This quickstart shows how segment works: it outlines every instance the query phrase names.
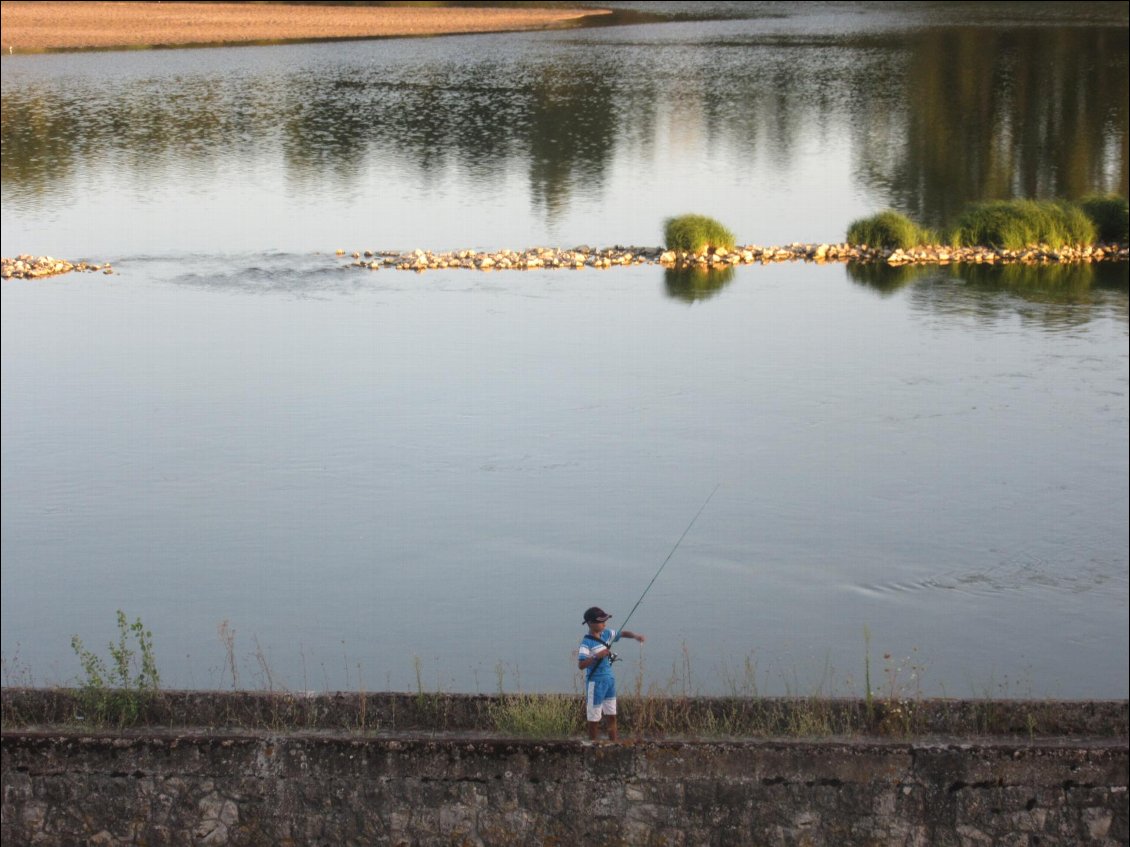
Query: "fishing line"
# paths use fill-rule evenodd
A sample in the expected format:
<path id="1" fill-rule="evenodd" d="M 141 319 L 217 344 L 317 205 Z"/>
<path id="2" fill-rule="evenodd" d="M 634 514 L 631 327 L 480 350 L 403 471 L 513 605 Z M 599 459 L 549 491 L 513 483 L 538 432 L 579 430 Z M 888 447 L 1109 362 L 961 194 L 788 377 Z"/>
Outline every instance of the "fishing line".
<path id="1" fill-rule="evenodd" d="M 620 630 L 623 631 L 632 615 L 636 610 L 680 545 L 719 488 L 721 483 L 718 483 L 692 519 L 655 574 L 620 626 Z"/>

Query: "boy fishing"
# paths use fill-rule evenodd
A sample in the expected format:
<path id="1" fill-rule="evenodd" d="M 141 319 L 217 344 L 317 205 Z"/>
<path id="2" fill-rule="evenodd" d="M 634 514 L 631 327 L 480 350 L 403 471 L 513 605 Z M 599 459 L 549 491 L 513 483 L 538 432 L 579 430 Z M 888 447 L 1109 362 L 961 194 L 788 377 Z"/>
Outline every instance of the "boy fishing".
<path id="1" fill-rule="evenodd" d="M 614 674 L 611 666 L 615 658 L 610 649 L 612 644 L 622 638 L 634 639 L 641 643 L 645 641 L 644 635 L 625 630 L 619 631 L 606 627 L 611 616 L 595 605 L 584 612 L 584 622 L 589 630 L 581 640 L 578 656 L 578 668 L 585 671 L 586 720 L 590 740 L 597 740 L 602 717 L 608 716 L 608 736 L 611 741 L 618 741 L 616 688 Z"/>

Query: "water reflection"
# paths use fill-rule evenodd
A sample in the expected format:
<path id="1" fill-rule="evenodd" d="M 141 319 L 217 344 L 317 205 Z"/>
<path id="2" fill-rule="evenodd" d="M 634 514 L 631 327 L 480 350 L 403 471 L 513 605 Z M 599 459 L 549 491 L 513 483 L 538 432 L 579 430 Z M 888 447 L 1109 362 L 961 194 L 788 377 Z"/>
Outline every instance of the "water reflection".
<path id="1" fill-rule="evenodd" d="M 1130 99 L 1126 29 L 958 28 L 916 34 L 910 45 L 902 85 L 909 106 L 904 113 L 888 113 L 893 124 L 880 133 L 867 132 L 860 136 L 863 166 L 898 208 L 931 225 L 945 225 L 967 202 L 987 198 L 1081 196 L 1102 185 L 1127 193 L 1127 104 Z M 888 137 L 900 139 L 891 149 Z"/>
<path id="2" fill-rule="evenodd" d="M 885 297 L 893 294 L 933 269 L 925 266 L 911 265 L 901 265 L 893 266 L 882 263 L 853 263 L 846 264 L 847 277 L 854 282 L 874 290 Z"/>
<path id="3" fill-rule="evenodd" d="M 846 265 L 848 279 L 887 297 L 910 285 L 909 302 L 918 310 L 952 317 L 973 316 L 980 320 L 995 322 L 1015 316 L 1049 330 L 1056 330 L 1082 326 L 1100 317 L 1110 317 L 1124 324 L 1129 321 L 1127 291 L 1130 286 L 1130 267 L 1125 263 L 1012 265 L 889 266 L 882 264 L 853 264 Z"/>
<path id="4" fill-rule="evenodd" d="M 1074 263 L 1036 266 L 1010 265 L 991 267 L 973 265 L 961 268 L 955 275 L 961 278 L 971 289 L 989 291 L 1004 290 L 1028 302 L 1056 305 L 1089 305 L 1107 300 L 1106 292 L 1121 289 L 1124 293 L 1130 283 L 1130 267 L 1125 263 L 1084 264 Z"/>
<path id="5" fill-rule="evenodd" d="M 664 282 L 668 296 L 688 302 L 708 299 L 715 296 L 734 279 L 735 270 L 732 266 L 715 269 L 709 269 L 697 267 L 664 268 Z"/>
<path id="6" fill-rule="evenodd" d="M 560 223 L 573 237 L 590 238 L 588 224 L 616 239 L 655 239 L 655 222 L 667 209 L 711 207 L 746 238 L 761 240 L 764 230 L 780 240 L 837 238 L 866 193 L 868 206 L 891 205 L 937 226 L 972 198 L 1021 196 L 1077 196 L 1092 191 L 1128 191 L 1130 67 L 1125 26 L 934 26 L 893 34 L 843 34 L 799 18 L 685 23 L 466 41 L 356 43 L 275 48 L 286 61 L 240 61 L 247 51 L 200 51 L 186 69 L 169 58 L 123 54 L 7 59 L 3 78 L 0 171 L 6 190 L 5 223 L 30 228 L 79 192 L 152 198 L 200 195 L 212 211 L 237 205 L 249 191 L 271 195 L 286 210 L 270 220 L 271 227 L 293 226 L 310 200 L 333 202 L 335 216 L 351 219 L 367 204 L 403 203 L 430 191 L 455 210 L 476 207 L 500 195 L 496 238 L 506 238 L 504 211 L 525 207 L 538 222 L 531 235 L 542 240 Z M 239 223 L 251 231 L 245 245 L 281 246 L 277 233 L 263 232 L 244 214 Z M 851 182 L 810 179 L 815 160 Z M 435 240 L 458 247 L 456 233 L 440 232 Z"/>

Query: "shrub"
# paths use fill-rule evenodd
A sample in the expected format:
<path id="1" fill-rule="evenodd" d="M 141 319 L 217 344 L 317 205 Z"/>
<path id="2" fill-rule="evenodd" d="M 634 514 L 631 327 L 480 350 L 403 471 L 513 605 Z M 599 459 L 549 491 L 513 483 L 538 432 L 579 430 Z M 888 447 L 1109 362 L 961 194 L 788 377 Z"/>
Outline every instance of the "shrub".
<path id="1" fill-rule="evenodd" d="M 1096 226 L 1080 207 L 1060 201 L 1011 200 L 976 203 L 967 208 L 959 218 L 951 234 L 950 241 L 957 246 L 986 246 L 1015 250 L 1036 244 L 1043 244 L 1053 247 L 1094 243 L 1096 236 Z"/>
<path id="2" fill-rule="evenodd" d="M 1096 226 L 1098 239 L 1105 243 L 1130 243 L 1130 204 L 1126 198 L 1115 194 L 1108 195 L 1093 195 L 1083 198 L 1079 203 L 1080 208 Z"/>
<path id="3" fill-rule="evenodd" d="M 864 245 L 889 249 L 906 249 L 929 243 L 935 240 L 932 233 L 922 228 L 906 217 L 895 211 L 887 210 L 867 218 L 855 220 L 849 225 L 846 237 L 847 242 L 854 245 Z"/>
<path id="4" fill-rule="evenodd" d="M 693 253 L 701 253 L 708 249 L 723 247 L 731 250 L 735 245 L 735 238 L 732 232 L 715 219 L 699 215 L 688 214 L 667 219 L 664 224 L 664 233 L 665 243 L 668 249 Z"/>
<path id="5" fill-rule="evenodd" d="M 111 661 L 109 665 L 99 656 L 86 648 L 78 635 L 72 637 L 72 647 L 86 673 L 77 695 L 85 718 L 96 724 L 115 724 L 121 727 L 135 723 L 159 688 L 159 676 L 154 655 L 151 632 L 146 629 L 139 618 L 129 625 L 124 612 L 117 610 L 117 621 L 119 635 L 118 644 L 109 643 Z M 131 634 L 137 643 L 137 652 L 128 645 Z"/>

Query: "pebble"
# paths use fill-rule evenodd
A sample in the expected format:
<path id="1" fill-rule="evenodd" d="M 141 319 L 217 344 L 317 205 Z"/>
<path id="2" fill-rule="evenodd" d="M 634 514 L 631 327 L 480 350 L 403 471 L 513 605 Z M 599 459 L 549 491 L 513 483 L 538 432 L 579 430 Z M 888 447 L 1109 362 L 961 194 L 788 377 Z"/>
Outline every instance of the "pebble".
<path id="1" fill-rule="evenodd" d="M 914 264 L 944 265 L 954 263 L 1004 264 L 1008 263 L 1043 264 L 1130 260 L 1127 246 L 1105 245 L 1054 249 L 1044 245 L 1035 245 L 1016 251 L 983 247 L 924 246 L 908 250 L 876 248 L 860 245 L 822 243 L 816 244 L 793 243 L 785 246 L 747 245 L 695 254 L 654 247 L 619 246 L 598 248 L 582 245 L 569 249 L 538 247 L 520 251 L 506 249 L 489 252 L 470 250 L 435 252 L 416 249 L 411 252 L 384 251 L 364 254 L 383 257 L 381 262 L 354 261 L 354 266 L 373 268 L 387 266 L 402 270 L 422 271 L 446 268 L 456 268 L 486 271 L 593 267 L 600 269 L 637 264 L 656 264 L 668 267 L 697 267 L 706 268 L 747 264 L 803 261 L 819 264 L 835 262 L 884 263 L 891 266 Z"/>
<path id="2" fill-rule="evenodd" d="M 0 260 L 0 276 L 4 279 L 30 279 L 43 278 L 73 272 L 101 272 L 105 274 L 113 274 L 113 269 L 109 263 L 102 264 L 82 262 L 73 263 L 68 261 L 47 256 L 33 256 L 22 254 L 13 259 L 5 257 Z"/>
<path id="3" fill-rule="evenodd" d="M 490 252 L 469 249 L 439 253 L 417 249 L 410 252 L 365 250 L 336 250 L 337 257 L 349 257 L 353 266 L 374 271 L 387 267 L 418 272 L 447 268 L 487 271 L 504 270 L 606 268 L 639 264 L 658 264 L 666 267 L 701 268 L 800 261 L 820 264 L 831 262 L 886 263 L 890 266 L 916 265 L 944 265 L 955 263 L 998 264 L 1018 263 L 1030 265 L 1130 261 L 1130 250 L 1124 245 L 1102 244 L 1054 249 L 1045 245 L 1033 245 L 1018 251 L 983 247 L 953 247 L 938 245 L 901 249 L 872 248 L 866 245 L 794 243 L 782 246 L 747 245 L 695 254 L 654 247 L 620 246 L 596 249 L 584 244 L 568 249 L 537 247 L 521 251 L 506 249 Z M 18 255 L 15 259 L 2 258 L 0 268 L 3 279 L 36 279 L 77 271 L 115 273 L 110 264 L 74 263 L 47 256 Z"/>

